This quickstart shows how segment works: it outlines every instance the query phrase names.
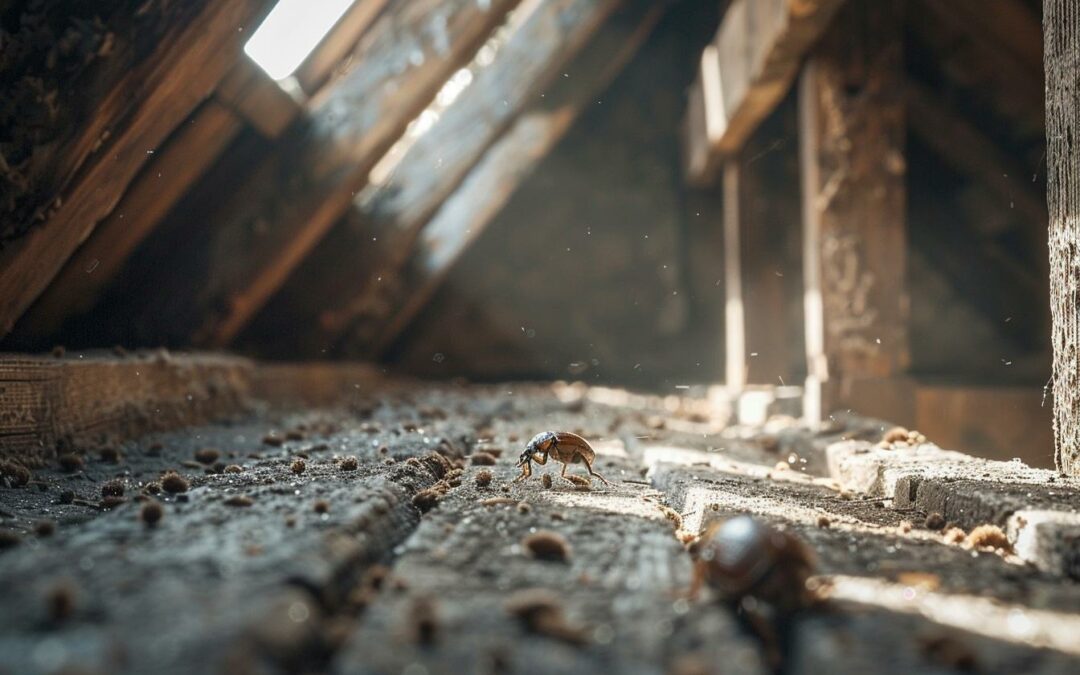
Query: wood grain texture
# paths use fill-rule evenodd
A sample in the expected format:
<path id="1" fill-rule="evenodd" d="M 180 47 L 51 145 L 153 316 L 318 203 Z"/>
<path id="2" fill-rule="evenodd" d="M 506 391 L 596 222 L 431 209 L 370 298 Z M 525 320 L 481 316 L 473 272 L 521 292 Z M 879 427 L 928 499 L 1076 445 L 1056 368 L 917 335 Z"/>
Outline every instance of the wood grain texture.
<path id="1" fill-rule="evenodd" d="M 705 143 L 709 153 L 722 157 L 736 153 L 765 118 L 775 109 L 789 89 L 805 56 L 826 29 L 845 0 L 735 0 L 728 8 L 713 44 L 702 61 L 702 87 L 704 107 L 704 124 L 696 127 L 705 131 L 705 138 L 693 137 L 690 142 L 695 145 Z M 688 167 L 688 177 L 693 184 L 708 184 L 716 163 L 701 158 L 694 149 L 695 160 Z"/>
<path id="2" fill-rule="evenodd" d="M 21 315 L 61 269 L 65 261 L 100 221 L 112 211 L 126 188 L 164 140 L 216 86 L 239 53 L 244 33 L 240 29 L 252 25 L 267 7 L 265 0 L 243 0 L 229 3 L 210 3 L 188 22 L 177 24 L 146 59 L 136 65 L 104 96 L 85 133 L 95 141 L 75 176 L 57 199 L 58 205 L 43 225 L 29 232 L 0 252 L 0 335 L 8 333 Z"/>
<path id="3" fill-rule="evenodd" d="M 239 133 L 243 122 L 233 113 L 212 99 L 204 103 L 189 120 L 183 123 L 143 169 L 109 215 L 94 230 L 64 265 L 60 272 L 15 327 L 16 337 L 46 338 L 57 330 L 66 318 L 89 311 L 107 285 L 113 280 L 132 254 Z"/>
<path id="4" fill-rule="evenodd" d="M 383 10 L 389 5 L 390 0 L 360 0 L 352 5 L 313 51 L 298 68 L 294 75 L 302 90 L 309 95 L 314 95 L 325 85 L 334 83 L 335 73 L 350 68 L 349 57 L 356 47 L 357 43 Z"/>
<path id="5" fill-rule="evenodd" d="M 203 324 L 195 329 L 193 339 L 202 344 L 227 344 L 272 295 L 351 204 L 354 195 L 367 183 L 370 170 L 432 99 L 449 76 L 468 61 L 517 1 L 507 0 L 478 3 L 473 0 L 412 0 L 396 4 L 369 29 L 353 54 L 352 69 L 332 87 L 309 102 L 309 120 L 280 139 L 275 156 L 258 169 L 212 219 L 221 224 L 209 245 L 209 257 L 230 262 L 212 269 L 193 294 L 190 287 L 165 289 L 170 294 L 202 303 Z"/>
<path id="6" fill-rule="evenodd" d="M 843 387 L 844 378 L 869 376 L 882 377 L 903 372 L 910 361 L 907 320 L 905 189 L 905 108 L 902 97 L 902 4 L 892 2 L 853 2 L 843 10 L 806 67 L 800 89 L 800 132 L 803 193 L 805 308 L 810 389 Z M 809 410 L 812 415 L 830 412 L 839 391 L 825 392 L 822 410 Z"/>

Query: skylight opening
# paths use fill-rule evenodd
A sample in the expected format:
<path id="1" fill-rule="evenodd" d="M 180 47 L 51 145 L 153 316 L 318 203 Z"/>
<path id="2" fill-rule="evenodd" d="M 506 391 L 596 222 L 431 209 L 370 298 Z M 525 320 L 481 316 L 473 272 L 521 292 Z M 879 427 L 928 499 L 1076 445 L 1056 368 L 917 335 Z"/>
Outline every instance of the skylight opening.
<path id="1" fill-rule="evenodd" d="M 272 78 L 279 81 L 289 78 L 299 67 L 356 0 L 280 0 L 244 47 L 245 53 L 251 58 Z"/>

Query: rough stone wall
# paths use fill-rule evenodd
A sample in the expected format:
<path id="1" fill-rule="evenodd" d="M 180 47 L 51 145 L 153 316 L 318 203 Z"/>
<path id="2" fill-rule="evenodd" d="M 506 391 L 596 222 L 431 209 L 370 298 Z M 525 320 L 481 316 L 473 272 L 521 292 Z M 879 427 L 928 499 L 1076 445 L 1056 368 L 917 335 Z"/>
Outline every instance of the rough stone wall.
<path id="1" fill-rule="evenodd" d="M 1050 216 L 1049 244 L 1054 375 L 1053 379 L 1056 461 L 1059 469 L 1073 475 L 1080 475 L 1080 212 L 1080 149 L 1076 135 L 1080 130 L 1080 5 L 1072 0 L 1044 0 L 1044 64 L 1046 72 L 1046 94 L 1048 201 Z"/>

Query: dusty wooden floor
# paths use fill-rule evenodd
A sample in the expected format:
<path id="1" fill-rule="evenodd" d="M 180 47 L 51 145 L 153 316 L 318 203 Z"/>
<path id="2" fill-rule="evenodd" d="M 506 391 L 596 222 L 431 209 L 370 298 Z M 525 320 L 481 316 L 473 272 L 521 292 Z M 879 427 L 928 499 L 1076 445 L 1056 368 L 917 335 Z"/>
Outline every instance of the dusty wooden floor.
<path id="1" fill-rule="evenodd" d="M 765 672 L 761 648 L 729 610 L 706 598 L 686 599 L 692 565 L 680 538 L 712 519 L 746 511 L 798 533 L 816 550 L 825 602 L 795 621 L 788 672 L 1080 672 L 1080 583 L 1000 551 L 976 550 L 925 527 L 926 511 L 842 489 L 824 473 L 814 434 L 778 422 L 765 429 L 719 429 L 675 401 L 627 396 L 617 391 L 523 385 L 488 387 L 394 385 L 335 408 L 259 413 L 242 421 L 160 434 L 121 446 L 119 456 L 87 454 L 83 466 L 38 468 L 25 486 L 11 474 L 0 483 L 0 673 L 507 673 L 558 672 L 698 673 Z M 525 483 L 513 483 L 515 461 L 528 437 L 547 428 L 577 431 L 596 442 L 599 471 L 613 483 L 583 489 L 560 480 L 550 463 Z M 544 589 L 562 605 L 570 634 L 532 629 L 511 611 L 529 589 Z M 543 561 L 530 556 L 522 540 L 539 529 L 559 532 L 571 546 L 567 561 Z M 149 495 L 167 470 L 176 470 L 190 486 L 186 492 Z M 846 433 L 877 441 L 881 426 L 849 419 Z M 155 527 L 143 523 L 145 505 L 161 503 L 163 515 Z M 1077 500 L 1077 487 L 1064 479 L 1055 485 L 1065 499 Z M 103 505 L 103 488 L 124 494 Z M 549 489 L 540 481 L 543 471 L 557 477 Z"/>

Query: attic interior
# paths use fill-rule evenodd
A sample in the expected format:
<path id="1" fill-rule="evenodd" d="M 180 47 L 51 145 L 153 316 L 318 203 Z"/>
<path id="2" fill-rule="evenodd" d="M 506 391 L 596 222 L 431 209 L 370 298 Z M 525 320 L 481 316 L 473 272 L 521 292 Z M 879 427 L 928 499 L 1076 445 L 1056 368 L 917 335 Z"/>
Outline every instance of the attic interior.
<path id="1" fill-rule="evenodd" d="M 1080 660 L 1080 363 L 1078 226 L 1080 43 L 1072 0 L 0 0 L 0 612 L 0 673 L 557 673 L 1078 672 Z"/>

